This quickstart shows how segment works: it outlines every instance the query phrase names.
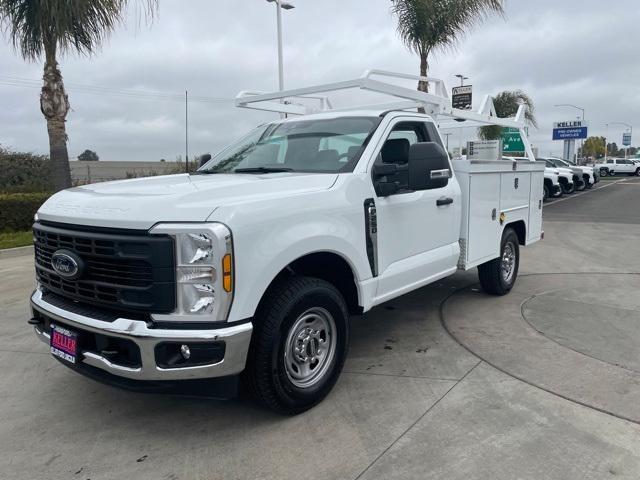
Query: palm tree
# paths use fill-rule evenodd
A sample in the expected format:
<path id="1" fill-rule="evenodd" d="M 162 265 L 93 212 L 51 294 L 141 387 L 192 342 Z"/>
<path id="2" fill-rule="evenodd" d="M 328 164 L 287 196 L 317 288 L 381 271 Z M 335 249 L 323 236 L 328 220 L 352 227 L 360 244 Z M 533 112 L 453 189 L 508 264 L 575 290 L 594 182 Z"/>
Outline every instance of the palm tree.
<path id="1" fill-rule="evenodd" d="M 94 54 L 105 39 L 124 18 L 124 12 L 129 0 L 0 0 L 0 24 L 8 34 L 13 45 L 26 61 L 36 61 L 44 57 L 43 85 L 40 96 L 40 108 L 46 120 L 50 146 L 50 157 L 53 169 L 53 184 L 56 191 L 70 187 L 71 182 L 65 123 L 70 106 L 57 60 L 59 52 L 64 53 L 73 52 L 86 55 Z M 149 19 L 155 13 L 157 6 L 156 0 L 142 0 Z"/>
<path id="2" fill-rule="evenodd" d="M 434 50 L 454 47 L 458 38 L 464 34 L 466 30 L 486 18 L 493 13 L 504 15 L 503 0 L 392 0 L 392 13 L 398 17 L 397 32 L 407 48 L 420 56 L 420 76 L 427 76 L 429 68 L 428 60 L 430 55 Z M 428 82 L 419 82 L 418 90 L 428 92 Z"/>
<path id="3" fill-rule="evenodd" d="M 520 90 L 514 91 L 504 91 L 498 94 L 494 99 L 494 105 L 497 116 L 502 118 L 515 116 L 520 105 L 523 104 L 528 107 L 525 117 L 530 125 L 537 128 L 537 121 L 535 117 L 535 108 L 532 99 L 524 92 Z M 491 125 L 479 128 L 479 135 L 482 140 L 496 140 L 501 138 L 503 127 Z"/>

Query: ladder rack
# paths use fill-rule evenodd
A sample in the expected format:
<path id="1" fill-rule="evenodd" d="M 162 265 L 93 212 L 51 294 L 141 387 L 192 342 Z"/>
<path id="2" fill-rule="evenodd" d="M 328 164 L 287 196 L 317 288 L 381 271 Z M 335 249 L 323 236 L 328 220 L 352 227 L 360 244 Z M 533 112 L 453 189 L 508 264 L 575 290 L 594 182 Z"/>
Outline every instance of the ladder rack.
<path id="1" fill-rule="evenodd" d="M 435 78 L 418 76 L 381 70 L 367 70 L 359 77 L 355 79 L 269 93 L 254 91 L 243 91 L 238 94 L 235 101 L 237 107 L 268 111 L 292 115 L 305 115 L 324 112 L 335 112 L 351 110 L 404 110 L 422 108 L 426 114 L 431 115 L 437 122 L 451 120 L 453 124 L 447 124 L 446 128 L 463 128 L 477 125 L 467 125 L 467 121 L 474 122 L 480 125 L 494 125 L 519 130 L 529 159 L 536 161 L 525 131 L 526 123 L 525 116 L 527 105 L 520 105 L 516 116 L 512 118 L 501 118 L 497 116 L 491 95 L 485 96 L 477 112 L 453 108 L 444 80 Z M 347 108 L 336 109 L 326 96 L 318 95 L 350 89 L 358 89 L 377 93 L 393 97 L 393 101 L 386 103 L 358 105 Z M 428 82 L 432 90 L 427 93 L 393 83 L 392 80 L 407 80 Z M 313 100 L 319 104 L 317 109 L 294 101 Z"/>

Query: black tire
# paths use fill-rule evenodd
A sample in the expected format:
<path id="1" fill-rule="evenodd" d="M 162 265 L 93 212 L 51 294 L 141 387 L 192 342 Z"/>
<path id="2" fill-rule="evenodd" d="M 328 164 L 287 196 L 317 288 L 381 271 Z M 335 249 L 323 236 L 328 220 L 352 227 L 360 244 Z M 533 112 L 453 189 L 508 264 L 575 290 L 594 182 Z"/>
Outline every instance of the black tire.
<path id="1" fill-rule="evenodd" d="M 638 176 L 640 176 L 640 168 L 636 169 L 635 175 Z"/>
<path id="2" fill-rule="evenodd" d="M 609 173 L 607 169 L 601 169 L 600 172 L 600 176 L 603 177 L 607 177 Z"/>
<path id="3" fill-rule="evenodd" d="M 546 183 L 545 183 L 543 187 L 543 201 L 547 201 L 547 198 L 548 200 L 550 194 L 549 189 Z"/>
<path id="4" fill-rule="evenodd" d="M 586 182 L 583 181 L 581 185 L 581 186 L 576 188 L 576 191 L 584 191 L 586 188 L 586 184 L 587 186 Z M 575 186 L 575 183 L 574 184 Z"/>
<path id="5" fill-rule="evenodd" d="M 562 185 L 561 183 L 563 194 L 571 194 L 575 192 L 575 184 L 572 183 L 571 186 L 568 186 L 568 182 L 567 184 L 563 183 Z"/>
<path id="6" fill-rule="evenodd" d="M 511 291 L 516 281 L 519 267 L 519 243 L 517 235 L 512 228 L 507 227 L 504 231 L 501 242 L 500 257 L 478 266 L 478 273 L 481 286 L 486 293 L 500 296 L 505 295 Z M 512 268 L 508 276 L 504 274 L 503 267 L 503 261 L 508 245 L 514 255 L 512 262 Z"/>
<path id="7" fill-rule="evenodd" d="M 590 180 L 590 178 L 588 175 L 584 177 L 585 184 L 587 189 L 592 189 L 595 183 L 595 176 L 594 178 L 594 182 L 593 184 Z"/>
<path id="8" fill-rule="evenodd" d="M 342 369 L 348 349 L 349 333 L 349 314 L 344 298 L 334 286 L 324 280 L 308 277 L 289 277 L 272 286 L 258 309 L 244 377 L 251 393 L 258 402 L 279 413 L 293 415 L 301 413 L 313 407 L 326 397 L 336 383 Z M 306 317 L 314 314 L 308 312 L 315 312 L 321 315 L 329 314 L 334 321 L 333 336 L 325 336 L 324 341 L 329 343 L 324 364 L 318 361 L 319 370 L 312 374 L 317 376 L 316 383 L 303 386 L 297 385 L 291 374 L 291 368 L 296 366 L 295 354 L 289 354 L 289 361 L 285 361 L 285 346 L 290 343 L 300 345 L 304 340 L 291 329 L 303 328 Z M 322 340 L 318 338 L 313 345 L 313 339 L 304 344 L 304 355 L 315 355 L 320 351 L 319 346 Z M 334 338 L 333 355 L 329 359 L 329 353 Z M 312 361 L 304 362 L 313 365 Z"/>

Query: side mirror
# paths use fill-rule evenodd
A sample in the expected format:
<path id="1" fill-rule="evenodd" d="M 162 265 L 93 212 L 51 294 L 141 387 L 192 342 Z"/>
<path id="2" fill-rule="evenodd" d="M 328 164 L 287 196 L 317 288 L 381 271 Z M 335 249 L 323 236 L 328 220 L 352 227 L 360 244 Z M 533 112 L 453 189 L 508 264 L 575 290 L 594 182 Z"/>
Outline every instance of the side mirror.
<path id="1" fill-rule="evenodd" d="M 211 154 L 205 154 L 200 157 L 199 166 L 200 167 L 204 166 L 206 163 L 210 161 L 212 157 Z"/>
<path id="2" fill-rule="evenodd" d="M 410 190 L 419 191 L 445 187 L 452 175 L 447 154 L 439 144 L 432 142 L 412 144 L 409 151 L 408 172 L 408 186 Z"/>

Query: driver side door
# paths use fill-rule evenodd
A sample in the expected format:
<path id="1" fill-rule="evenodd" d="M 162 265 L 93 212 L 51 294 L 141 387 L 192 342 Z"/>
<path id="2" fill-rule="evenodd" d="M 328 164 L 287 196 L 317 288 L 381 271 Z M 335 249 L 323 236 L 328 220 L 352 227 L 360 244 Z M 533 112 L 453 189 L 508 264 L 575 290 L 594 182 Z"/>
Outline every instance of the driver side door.
<path id="1" fill-rule="evenodd" d="M 461 190 L 456 180 L 453 176 L 444 187 L 421 191 L 410 191 L 407 187 L 407 172 L 399 172 L 396 179 L 403 187 L 397 193 L 384 197 L 378 195 L 375 199 L 377 222 L 378 285 L 375 303 L 380 303 L 453 273 L 456 269 L 459 255 L 459 231 L 461 219 Z M 429 121 L 409 117 L 396 119 L 388 127 L 384 142 L 378 147 L 376 163 L 394 163 L 402 167 L 407 165 L 410 146 L 419 142 L 434 142 L 443 145 L 435 126 Z"/>

